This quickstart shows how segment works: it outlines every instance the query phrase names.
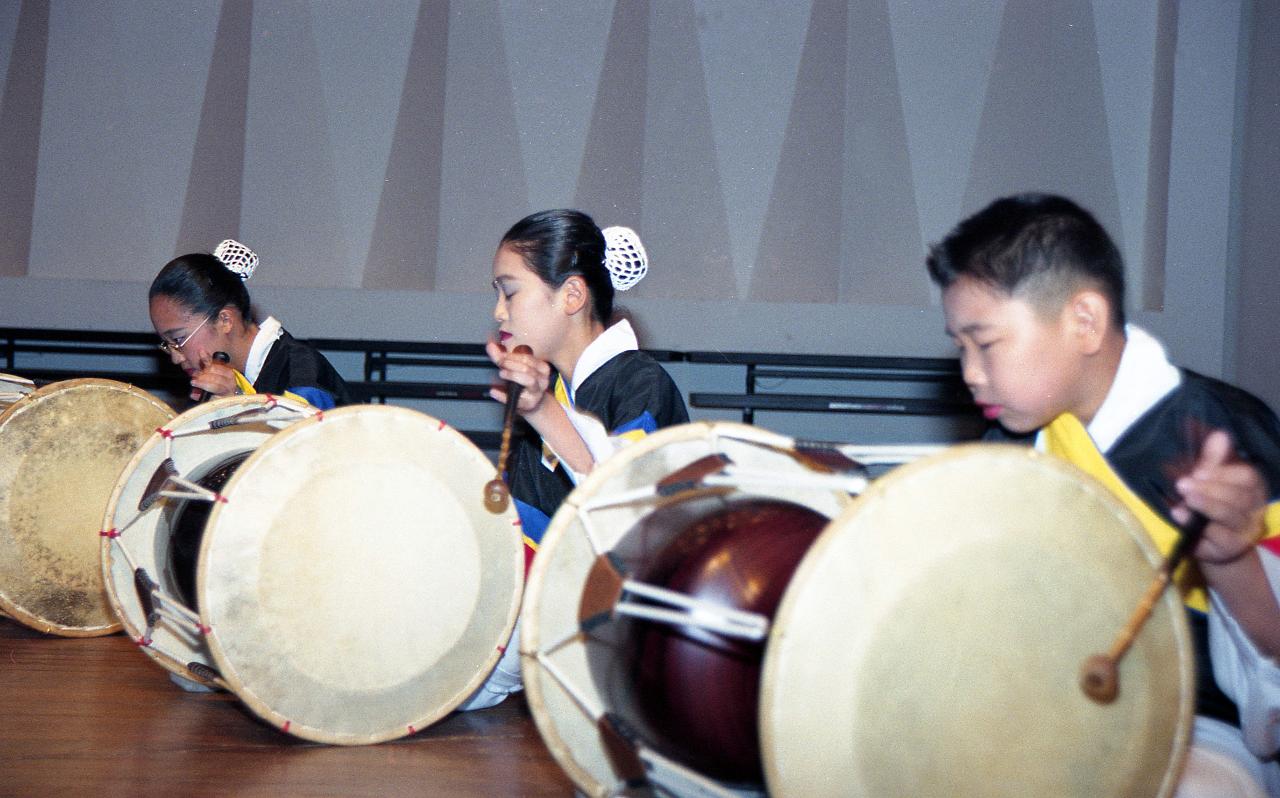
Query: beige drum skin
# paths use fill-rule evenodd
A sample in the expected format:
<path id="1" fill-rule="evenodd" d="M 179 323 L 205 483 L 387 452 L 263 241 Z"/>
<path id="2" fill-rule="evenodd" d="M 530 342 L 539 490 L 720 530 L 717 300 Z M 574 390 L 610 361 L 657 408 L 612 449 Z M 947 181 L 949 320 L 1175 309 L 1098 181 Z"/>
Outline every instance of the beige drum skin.
<path id="1" fill-rule="evenodd" d="M 788 796 L 1167 796 L 1173 792 L 1188 745 L 1194 700 L 1193 654 L 1184 611 L 1176 593 L 1167 592 L 1120 666 L 1120 693 L 1114 704 L 1096 704 L 1079 689 L 1080 664 L 1090 655 L 1107 650 L 1149 585 L 1161 559 L 1138 520 L 1098 482 L 1062 461 L 1022 448 L 975 443 L 904 466 L 872 484 L 818 539 L 795 574 L 776 617 L 766 654 L 759 722 L 770 794 Z"/>
<path id="2" fill-rule="evenodd" d="M 211 675 L 201 667 L 176 670 L 228 687 L 260 718 L 290 734 L 325 743 L 366 745 L 415 733 L 452 711 L 482 684 L 510 638 L 520 604 L 524 564 L 522 537 L 514 508 L 496 515 L 483 508 L 484 485 L 493 475 L 493 464 L 463 435 L 437 419 L 406 408 L 369 405 L 316 412 L 268 435 L 236 469 L 213 503 L 200 544 L 195 588 L 198 611 L 190 650 L 207 660 Z M 147 478 L 121 488 L 118 505 L 131 508 Z"/>
<path id="3" fill-rule="evenodd" d="M 174 415 L 171 409 L 153 396 L 133 386 L 109 380 L 88 378 L 54 383 L 29 392 L 22 383 L 8 382 L 0 388 L 6 394 L 23 395 L 0 411 L 0 561 L 0 610 L 39 631 L 66 636 L 94 636 L 115 632 L 121 627 L 108 601 L 98 563 L 102 515 L 119 474 L 141 444 Z"/>

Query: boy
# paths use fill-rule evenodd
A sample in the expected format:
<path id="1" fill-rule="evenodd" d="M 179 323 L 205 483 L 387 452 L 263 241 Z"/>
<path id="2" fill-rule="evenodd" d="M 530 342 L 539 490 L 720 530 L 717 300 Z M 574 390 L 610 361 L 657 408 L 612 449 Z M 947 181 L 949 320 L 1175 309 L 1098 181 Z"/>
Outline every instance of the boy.
<path id="1" fill-rule="evenodd" d="M 1242 795 L 1280 792 L 1280 531 L 1280 421 L 1260 400 L 1230 385 L 1172 366 L 1156 339 L 1125 321 L 1123 263 L 1110 237 L 1087 211 L 1063 197 L 1031 194 L 1002 198 L 960 224 L 929 252 L 926 266 L 942 293 L 947 333 L 959 347 L 963 376 L 985 416 L 1014 435 L 1036 434 L 1036 446 L 1064 457 L 1103 480 L 1139 517 L 1165 554 L 1194 510 L 1209 519 L 1204 536 L 1178 579 L 1196 642 L 1199 680 L 1193 748 L 1178 793 L 1224 795 L 1223 782 L 1236 781 Z"/>

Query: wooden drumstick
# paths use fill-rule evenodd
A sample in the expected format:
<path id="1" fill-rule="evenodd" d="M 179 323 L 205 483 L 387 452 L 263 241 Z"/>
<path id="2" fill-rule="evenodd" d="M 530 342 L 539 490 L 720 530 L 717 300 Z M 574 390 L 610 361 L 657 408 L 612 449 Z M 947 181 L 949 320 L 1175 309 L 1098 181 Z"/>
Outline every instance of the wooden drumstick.
<path id="1" fill-rule="evenodd" d="M 522 385 L 513 381 L 506 381 L 505 388 L 507 399 L 505 406 L 503 429 L 495 478 L 486 483 L 484 490 L 484 502 L 486 509 L 495 514 L 504 513 L 509 503 L 509 490 L 503 479 L 510 448 L 510 441 L 518 402 L 523 389 Z M 526 345 L 517 345 L 512 354 L 532 354 L 531 348 Z"/>
<path id="2" fill-rule="evenodd" d="M 1196 547 L 1208 524 L 1208 520 L 1203 514 L 1193 511 L 1179 538 L 1161 566 L 1126 625 L 1119 634 L 1108 652 L 1091 655 L 1082 663 L 1080 681 L 1082 690 L 1093 700 L 1102 704 L 1108 704 L 1115 700 L 1118 693 L 1118 665 L 1153 610 L 1154 605 L 1173 578 L 1173 574 L 1184 557 Z"/>

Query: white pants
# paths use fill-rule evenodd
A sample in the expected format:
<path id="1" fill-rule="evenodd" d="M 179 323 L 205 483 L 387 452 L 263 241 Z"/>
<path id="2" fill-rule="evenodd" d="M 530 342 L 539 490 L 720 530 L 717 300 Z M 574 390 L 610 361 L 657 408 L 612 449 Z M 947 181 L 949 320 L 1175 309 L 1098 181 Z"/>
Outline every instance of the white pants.
<path id="1" fill-rule="evenodd" d="M 484 683 L 465 701 L 458 707 L 458 711 L 470 711 L 492 707 L 503 701 L 509 695 L 523 689 L 520 662 L 519 648 L 520 638 L 520 622 L 518 618 L 511 636 L 502 655 Z"/>
<path id="2" fill-rule="evenodd" d="M 1244 743 L 1240 730 L 1220 721 L 1197 716 L 1187 763 L 1174 798 L 1276 798 L 1280 798 L 1280 763 L 1274 762 L 1265 763 L 1249 752 Z"/>

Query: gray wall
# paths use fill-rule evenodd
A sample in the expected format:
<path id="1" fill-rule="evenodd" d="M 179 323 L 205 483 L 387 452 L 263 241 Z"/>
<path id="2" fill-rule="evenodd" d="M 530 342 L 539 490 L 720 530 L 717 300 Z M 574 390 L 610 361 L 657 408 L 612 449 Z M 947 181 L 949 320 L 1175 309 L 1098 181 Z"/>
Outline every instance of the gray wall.
<path id="1" fill-rule="evenodd" d="M 1238 222 L 1238 246 L 1233 261 L 1239 264 L 1234 306 L 1237 310 L 1236 327 L 1228 341 L 1233 360 L 1229 372 L 1236 382 L 1269 400 L 1273 407 L 1280 407 L 1280 326 L 1277 317 L 1280 306 L 1280 189 L 1280 87 L 1280 4 L 1259 2 L 1251 9 L 1249 49 L 1246 65 L 1245 102 L 1241 104 L 1241 120 Z"/>
<path id="2" fill-rule="evenodd" d="M 1237 0 L 1206 2 L 830 0 L 651 0 L 376 2 L 280 0 L 59 2 L 23 0 L 0 5 L 0 166 L 0 325 L 146 330 L 145 285 L 168 258 L 234 236 L 255 246 L 265 261 L 251 287 L 256 303 L 300 335 L 482 341 L 490 325 L 489 261 L 500 232 L 529 210 L 570 205 L 641 232 L 652 257 L 651 277 L 623 299 L 651 347 L 899 355 L 949 355 L 937 301 L 921 266 L 924 247 L 964 215 L 1004 192 L 1032 189 L 1068 193 L 1096 210 L 1128 258 L 1133 318 L 1167 339 L 1177 360 L 1210 373 L 1235 377 L 1233 366 L 1262 364 L 1276 289 L 1270 278 L 1276 215 L 1275 129 L 1276 7 Z M 1278 386 L 1251 373 L 1246 381 L 1276 402 Z"/>

